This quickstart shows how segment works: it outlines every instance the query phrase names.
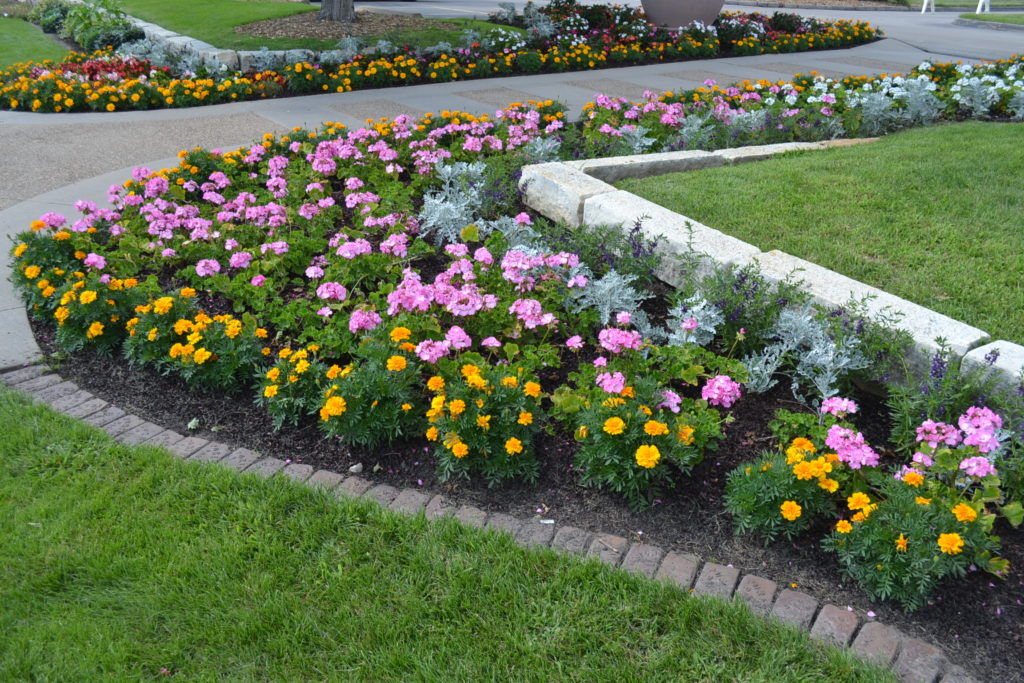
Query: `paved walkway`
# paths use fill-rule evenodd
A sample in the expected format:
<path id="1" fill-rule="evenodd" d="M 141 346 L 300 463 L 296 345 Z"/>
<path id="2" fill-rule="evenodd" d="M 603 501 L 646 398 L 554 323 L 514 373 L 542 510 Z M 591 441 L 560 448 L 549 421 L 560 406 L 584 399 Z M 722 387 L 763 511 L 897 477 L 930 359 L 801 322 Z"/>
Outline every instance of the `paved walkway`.
<path id="1" fill-rule="evenodd" d="M 558 74 L 547 74 L 236 103 L 188 109 L 139 112 L 64 114 L 0 113 L 0 191 L 0 236 L 14 235 L 47 210 L 71 214 L 74 201 L 81 198 L 101 200 L 110 184 L 122 182 L 133 166 L 146 165 L 152 168 L 175 165 L 178 150 L 197 146 L 231 148 L 257 140 L 265 132 L 283 133 L 294 126 L 314 127 L 327 120 L 358 127 L 368 118 L 454 109 L 480 114 L 492 112 L 514 101 L 554 98 L 566 104 L 573 116 L 597 93 L 637 98 L 646 90 L 676 90 L 696 87 L 709 77 L 722 83 L 748 79 L 782 79 L 814 70 L 830 77 L 903 71 L 926 59 L 945 61 L 1003 58 L 1024 50 L 1020 35 L 952 25 L 955 13 L 919 14 L 908 12 L 797 11 L 827 18 L 860 18 L 885 29 L 890 39 L 845 50 L 707 60 Z M 0 261 L 0 370 L 21 365 L 40 357 L 21 304 L 7 279 L 10 269 L 5 255 Z M 432 16 L 464 15 L 468 8 L 481 15 L 497 5 L 486 0 L 427 0 L 400 7 Z M 396 3 L 379 3 L 393 10 Z"/>

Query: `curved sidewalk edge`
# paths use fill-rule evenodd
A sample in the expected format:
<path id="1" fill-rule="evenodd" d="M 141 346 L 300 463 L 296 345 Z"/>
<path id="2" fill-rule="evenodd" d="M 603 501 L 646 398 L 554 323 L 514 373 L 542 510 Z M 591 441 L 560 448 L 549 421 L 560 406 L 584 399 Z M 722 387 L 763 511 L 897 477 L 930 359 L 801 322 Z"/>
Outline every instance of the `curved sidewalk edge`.
<path id="1" fill-rule="evenodd" d="M 531 549 L 547 548 L 595 559 L 633 574 L 670 583 L 693 594 L 743 601 L 754 613 L 777 619 L 808 632 L 816 641 L 850 650 L 857 656 L 881 666 L 889 666 L 901 680 L 931 683 L 977 683 L 963 668 L 953 665 L 938 647 L 875 620 L 863 619 L 851 609 L 821 602 L 809 594 L 787 588 L 768 579 L 686 553 L 680 553 L 606 533 L 593 533 L 572 526 L 558 525 L 552 520 L 524 519 L 500 512 L 489 513 L 472 506 L 457 506 L 443 496 L 409 488 L 402 489 L 301 464 L 265 456 L 248 449 L 180 434 L 123 411 L 38 364 L 0 374 L 0 383 L 58 411 L 106 431 L 112 437 L 126 445 L 148 444 L 163 447 L 175 456 L 193 462 L 216 463 L 237 471 L 266 477 L 285 476 L 303 484 L 332 492 L 335 496 L 371 500 L 388 509 L 406 515 L 424 514 L 431 521 L 448 516 L 468 525 L 510 535 L 519 545 Z"/>
<path id="2" fill-rule="evenodd" d="M 1024 31 L 1024 24 L 1015 24 L 992 21 L 977 20 L 969 19 L 959 18 L 953 21 L 953 24 L 963 26 L 995 30 L 1008 31 Z"/>

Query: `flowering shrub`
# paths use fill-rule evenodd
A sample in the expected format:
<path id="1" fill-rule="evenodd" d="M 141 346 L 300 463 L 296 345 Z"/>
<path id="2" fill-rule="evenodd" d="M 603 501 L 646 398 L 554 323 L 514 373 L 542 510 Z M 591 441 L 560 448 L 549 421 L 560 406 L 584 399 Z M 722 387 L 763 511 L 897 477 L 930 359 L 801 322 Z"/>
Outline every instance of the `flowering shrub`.
<path id="1" fill-rule="evenodd" d="M 725 506 L 734 516 L 738 532 L 757 531 L 768 543 L 781 536 L 789 540 L 811 529 L 814 524 L 831 517 L 832 531 L 823 541 L 826 548 L 837 553 L 844 572 L 862 585 L 874 598 L 898 600 L 909 610 L 920 606 L 943 576 L 963 576 L 970 564 L 1002 576 L 1009 563 L 995 556 L 999 551 L 998 539 L 990 533 L 998 514 L 1015 526 L 1024 521 L 1022 502 L 1009 499 L 1002 491 L 997 465 L 1004 450 L 998 436 L 1002 418 L 986 407 L 970 407 L 954 425 L 927 420 L 917 428 L 914 456 L 889 475 L 879 455 L 844 418 L 858 411 L 855 403 L 837 396 L 822 403 L 818 428 L 811 439 L 796 437 L 784 449 L 730 472 Z M 800 424 L 783 413 L 777 420 L 780 426 Z"/>

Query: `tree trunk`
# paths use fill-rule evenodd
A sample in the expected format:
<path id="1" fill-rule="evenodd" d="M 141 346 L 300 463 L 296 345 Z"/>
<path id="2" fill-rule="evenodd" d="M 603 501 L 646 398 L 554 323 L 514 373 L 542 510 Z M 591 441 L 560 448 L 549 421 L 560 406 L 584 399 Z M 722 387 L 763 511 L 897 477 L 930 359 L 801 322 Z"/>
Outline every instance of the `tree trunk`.
<path id="1" fill-rule="evenodd" d="M 354 4 L 354 0 L 323 0 L 319 15 L 319 20 L 334 21 L 338 21 L 346 23 L 351 23 L 355 20 Z"/>

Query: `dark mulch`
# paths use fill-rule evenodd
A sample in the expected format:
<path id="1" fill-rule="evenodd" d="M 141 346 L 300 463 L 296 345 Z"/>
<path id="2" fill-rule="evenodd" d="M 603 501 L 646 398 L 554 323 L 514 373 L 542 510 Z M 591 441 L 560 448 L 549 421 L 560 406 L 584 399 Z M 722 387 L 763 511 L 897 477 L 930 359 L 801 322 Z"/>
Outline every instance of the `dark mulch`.
<path id="1" fill-rule="evenodd" d="M 736 420 L 726 427 L 727 439 L 692 474 L 651 509 L 634 513 L 617 497 L 578 486 L 571 467 L 574 444 L 567 437 L 543 440 L 541 475 L 536 485 L 510 484 L 490 489 L 480 482 L 438 482 L 425 441 L 412 441 L 371 452 L 350 450 L 338 440 L 324 440 L 313 421 L 297 429 L 274 433 L 267 415 L 252 403 L 251 393 L 229 396 L 191 391 L 180 380 L 145 371 L 133 371 L 118 360 L 85 351 L 59 361 L 59 372 L 88 390 L 130 412 L 171 429 L 344 473 L 354 464 L 363 463 L 363 475 L 373 481 L 443 494 L 459 503 L 523 517 L 539 516 L 593 531 L 602 531 L 680 551 L 689 552 L 808 591 L 818 599 L 857 610 L 861 615 L 872 609 L 878 618 L 911 635 L 941 644 L 953 660 L 986 681 L 1024 681 L 1020 653 L 1024 647 L 1024 580 L 1018 570 L 1005 582 L 978 571 L 962 581 L 948 583 L 932 604 L 912 614 L 904 614 L 896 605 L 872 603 L 863 592 L 840 575 L 832 556 L 820 550 L 813 541 L 764 547 L 755 537 L 737 537 L 721 502 L 727 472 L 772 443 L 765 425 L 778 407 L 795 407 L 786 388 L 778 388 L 766 396 L 746 396 L 732 409 Z M 873 425 L 866 432 L 872 443 L 883 443 L 888 422 L 883 403 L 863 395 L 861 425 Z M 1024 531 L 1010 529 L 1000 522 L 1005 554 L 1015 568 L 1024 567 Z M 46 352 L 54 352 L 52 328 L 35 323 L 37 339 Z M 190 431 L 187 424 L 197 419 L 199 427 Z"/>
<path id="2" fill-rule="evenodd" d="M 237 26 L 234 30 L 239 33 L 267 38 L 288 38 L 339 39 L 349 36 L 359 37 L 392 35 L 404 32 L 431 29 L 459 30 L 459 25 L 436 20 L 426 19 L 419 15 L 370 12 L 361 11 L 357 13 L 355 21 L 350 23 L 318 20 L 318 12 L 314 11 Z"/>

